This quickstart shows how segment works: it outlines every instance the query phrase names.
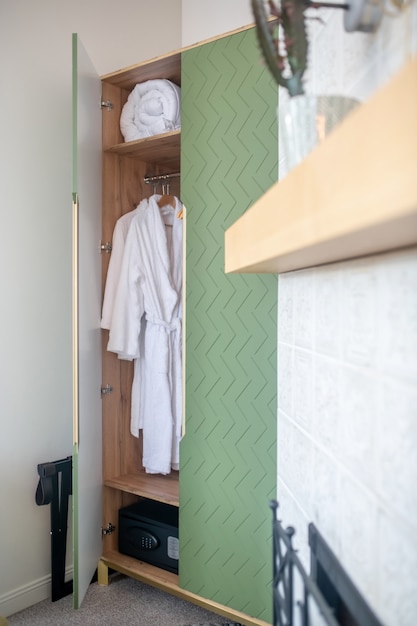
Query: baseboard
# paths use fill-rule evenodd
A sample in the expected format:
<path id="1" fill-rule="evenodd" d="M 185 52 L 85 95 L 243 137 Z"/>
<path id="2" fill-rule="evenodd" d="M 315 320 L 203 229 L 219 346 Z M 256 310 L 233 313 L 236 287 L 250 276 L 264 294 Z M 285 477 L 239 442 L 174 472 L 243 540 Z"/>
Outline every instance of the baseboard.
<path id="1" fill-rule="evenodd" d="M 51 597 L 51 576 L 50 575 L 34 580 L 27 584 L 12 590 L 4 594 L 0 595 L 0 615 L 7 617 L 25 609 Z M 66 568 L 65 580 L 71 580 L 73 576 L 73 568 Z"/>

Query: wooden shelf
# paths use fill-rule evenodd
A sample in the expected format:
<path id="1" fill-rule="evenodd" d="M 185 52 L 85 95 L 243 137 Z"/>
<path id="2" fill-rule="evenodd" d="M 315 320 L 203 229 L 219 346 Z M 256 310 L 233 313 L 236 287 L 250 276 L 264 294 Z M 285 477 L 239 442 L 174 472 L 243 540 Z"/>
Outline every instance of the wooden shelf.
<path id="1" fill-rule="evenodd" d="M 104 480 L 104 486 L 112 488 L 139 496 L 162 502 L 176 506 L 179 506 L 179 481 L 178 472 L 173 472 L 167 476 L 147 474 L 143 472 L 139 474 L 128 474 L 110 479 Z"/>
<path id="2" fill-rule="evenodd" d="M 101 80 L 123 89 L 132 90 L 137 83 L 155 79 L 168 79 L 178 85 L 181 85 L 181 51 L 174 52 L 159 56 L 152 59 L 109 74 L 103 75 Z"/>
<path id="3" fill-rule="evenodd" d="M 157 135 L 147 138 L 117 144 L 106 148 L 105 152 L 139 159 L 150 164 L 161 165 L 178 173 L 180 166 L 180 146 L 181 130 L 175 130 L 163 134 Z"/>
<path id="4" fill-rule="evenodd" d="M 250 273 L 280 273 L 416 245 L 417 239 L 417 57 L 405 64 L 401 71 L 368 101 L 357 109 L 318 147 L 297 167 L 272 187 L 238 220 L 225 233 L 225 272 Z"/>
<path id="5" fill-rule="evenodd" d="M 184 589 L 179 586 L 179 577 L 176 575 L 167 571 L 122 554 L 117 551 L 105 551 L 100 561 L 106 568 L 110 568 L 121 573 L 158 588 L 166 592 L 193 603 L 207 610 L 215 613 L 246 626 L 270 626 L 265 622 L 256 618 L 252 618 L 243 613 L 234 610 L 220 604 L 204 598 Z M 100 562 L 99 564 L 99 584 L 106 584 L 106 575 L 103 580 L 100 576 Z"/>
<path id="6" fill-rule="evenodd" d="M 124 567 L 129 576 L 131 571 L 135 574 L 135 578 L 146 582 L 149 581 L 159 588 L 169 588 L 176 589 L 178 586 L 178 575 L 139 560 L 121 553 L 116 550 L 104 551 L 102 558 L 110 568 L 119 571 Z"/>

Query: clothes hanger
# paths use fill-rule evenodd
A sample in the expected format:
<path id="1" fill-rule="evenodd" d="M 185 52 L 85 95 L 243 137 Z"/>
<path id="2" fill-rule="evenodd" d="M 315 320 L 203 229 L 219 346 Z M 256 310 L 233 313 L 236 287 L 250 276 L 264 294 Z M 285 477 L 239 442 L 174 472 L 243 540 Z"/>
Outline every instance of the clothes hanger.
<path id="1" fill-rule="evenodd" d="M 174 195 L 169 194 L 169 183 L 165 184 L 163 184 L 162 189 L 162 193 L 161 197 L 158 201 L 157 203 L 160 209 L 161 209 L 165 206 L 169 205 L 173 207 L 174 209 L 176 206 L 176 199 Z"/>

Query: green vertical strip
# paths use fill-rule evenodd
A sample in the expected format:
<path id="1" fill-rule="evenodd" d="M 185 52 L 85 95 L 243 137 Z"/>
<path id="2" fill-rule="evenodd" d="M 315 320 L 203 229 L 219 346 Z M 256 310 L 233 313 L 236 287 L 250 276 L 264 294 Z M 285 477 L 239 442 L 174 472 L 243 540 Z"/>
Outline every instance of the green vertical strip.
<path id="1" fill-rule="evenodd" d="M 277 90 L 266 70 L 262 68 L 254 31 L 250 30 L 184 52 L 182 59 L 182 198 L 187 210 L 186 359 L 186 433 L 181 445 L 180 498 L 180 585 L 202 596 L 266 621 L 272 621 L 272 537 L 269 501 L 276 493 L 276 326 L 277 277 L 261 275 L 226 275 L 224 271 L 224 232 L 277 178 Z"/>
<path id="2" fill-rule="evenodd" d="M 77 115 L 78 85 L 78 35 L 74 32 L 72 35 L 72 160 L 72 186 L 73 200 L 75 201 L 74 197 L 78 190 L 77 170 L 78 140 L 78 132 L 77 128 L 78 124 Z"/>
<path id="3" fill-rule="evenodd" d="M 73 604 L 74 608 L 79 608 L 79 586 L 78 582 L 79 578 L 79 567 L 78 550 L 79 540 L 78 533 L 79 529 L 78 522 L 78 500 L 77 496 L 78 492 L 78 444 L 74 442 L 73 446 L 72 469 L 72 481 L 73 479 L 72 491 L 73 495 L 72 500 L 73 509 L 72 513 L 73 517 L 73 547 L 74 545 L 73 554 Z"/>

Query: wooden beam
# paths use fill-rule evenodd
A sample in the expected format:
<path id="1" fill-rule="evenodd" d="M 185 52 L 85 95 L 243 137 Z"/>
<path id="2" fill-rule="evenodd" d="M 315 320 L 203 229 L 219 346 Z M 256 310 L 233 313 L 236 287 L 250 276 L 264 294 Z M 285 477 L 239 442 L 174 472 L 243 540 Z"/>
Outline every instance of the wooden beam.
<path id="1" fill-rule="evenodd" d="M 279 273 L 415 245 L 417 239 L 417 57 L 405 64 L 401 71 L 366 103 L 355 109 L 339 127 L 298 166 L 281 181 L 275 184 L 238 220 L 225 233 L 225 271 L 239 273 Z"/>

